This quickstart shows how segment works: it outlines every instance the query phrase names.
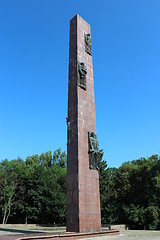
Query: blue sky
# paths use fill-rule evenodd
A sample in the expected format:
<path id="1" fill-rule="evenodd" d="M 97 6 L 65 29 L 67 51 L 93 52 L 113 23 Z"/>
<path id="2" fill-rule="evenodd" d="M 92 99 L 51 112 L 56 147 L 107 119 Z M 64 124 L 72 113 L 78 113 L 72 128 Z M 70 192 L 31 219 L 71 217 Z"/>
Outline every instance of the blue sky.
<path id="1" fill-rule="evenodd" d="M 91 25 L 92 48 L 93 54 L 93 66 L 95 89 L 97 132 L 100 148 L 104 149 L 104 156 L 109 166 L 120 166 L 123 162 L 144 157 L 148 157 L 153 154 L 160 154 L 160 23 L 160 0 L 154 0 L 109 0 L 80 0 L 61 0 L 57 1 L 49 0 L 0 0 L 0 7 L 0 161 L 6 158 L 10 160 L 19 157 L 25 158 L 30 155 L 39 154 L 50 150 L 54 151 L 60 146 L 62 150 L 66 150 L 67 134 L 66 124 L 67 110 L 68 80 L 69 38 L 69 21 L 77 13 Z"/>

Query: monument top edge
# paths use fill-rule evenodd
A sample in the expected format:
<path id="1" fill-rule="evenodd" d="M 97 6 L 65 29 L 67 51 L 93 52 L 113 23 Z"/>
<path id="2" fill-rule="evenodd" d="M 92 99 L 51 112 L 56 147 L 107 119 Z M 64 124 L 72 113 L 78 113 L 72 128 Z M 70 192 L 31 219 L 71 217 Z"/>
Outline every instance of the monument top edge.
<path id="1" fill-rule="evenodd" d="M 78 14 L 76 14 L 70 21 L 70 22 L 74 20 L 75 19 L 80 19 L 87 23 L 89 23 L 87 21 Z"/>

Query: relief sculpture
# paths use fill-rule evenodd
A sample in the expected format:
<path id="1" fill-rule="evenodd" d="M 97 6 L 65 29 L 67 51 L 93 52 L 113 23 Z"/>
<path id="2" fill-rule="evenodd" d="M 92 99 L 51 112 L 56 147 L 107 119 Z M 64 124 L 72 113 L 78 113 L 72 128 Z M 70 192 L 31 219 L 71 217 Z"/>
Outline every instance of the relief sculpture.
<path id="1" fill-rule="evenodd" d="M 87 86 L 86 79 L 87 70 L 85 64 L 82 62 L 78 62 L 78 87 L 79 85 L 82 89 L 87 90 Z"/>
<path id="2" fill-rule="evenodd" d="M 90 55 L 92 55 L 92 45 L 91 38 L 90 34 L 88 34 L 84 33 L 85 48 L 85 51 Z"/>
<path id="3" fill-rule="evenodd" d="M 93 132 L 88 132 L 89 149 L 88 154 L 89 152 L 89 168 L 91 169 L 98 170 L 98 143 L 96 134 Z"/>

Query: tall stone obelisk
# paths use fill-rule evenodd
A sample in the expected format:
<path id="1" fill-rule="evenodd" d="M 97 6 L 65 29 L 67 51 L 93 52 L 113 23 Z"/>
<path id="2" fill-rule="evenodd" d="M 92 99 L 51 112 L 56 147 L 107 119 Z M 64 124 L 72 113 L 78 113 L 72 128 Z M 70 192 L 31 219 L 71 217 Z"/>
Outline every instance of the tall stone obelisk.
<path id="1" fill-rule="evenodd" d="M 70 36 L 69 59 L 69 73 L 68 96 L 68 108 L 67 131 L 67 232 L 92 232 L 101 230 L 100 198 L 99 191 L 99 178 L 97 162 L 98 156 L 98 148 L 96 132 L 95 106 L 93 77 L 92 54 L 92 48 L 90 30 L 90 25 L 77 14 L 70 22 Z"/>

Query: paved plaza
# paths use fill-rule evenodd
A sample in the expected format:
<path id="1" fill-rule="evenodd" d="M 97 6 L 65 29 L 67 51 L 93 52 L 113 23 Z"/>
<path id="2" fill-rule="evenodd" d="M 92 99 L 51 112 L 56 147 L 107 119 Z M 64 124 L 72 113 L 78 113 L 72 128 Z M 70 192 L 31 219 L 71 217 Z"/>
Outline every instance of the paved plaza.
<path id="1" fill-rule="evenodd" d="M 121 231 L 119 236 L 105 236 L 99 237 L 85 238 L 85 240 L 160 240 L 160 231 L 150 231 L 132 230 L 127 230 L 125 231 Z M 48 235 L 52 234 L 52 235 L 56 232 L 52 231 L 40 231 L 34 230 L 36 231 L 26 230 L 26 231 L 21 229 L 17 230 L 19 229 L 4 229 L 0 228 L 0 240 L 15 240 L 23 236 L 23 237 L 36 235 Z"/>
<path id="2" fill-rule="evenodd" d="M 121 231 L 119 236 L 106 236 L 91 238 L 87 238 L 84 240 L 94 240 L 92 239 L 97 240 L 160 240 L 160 231 L 149 231 L 133 230 L 127 230 L 125 231 Z"/>

